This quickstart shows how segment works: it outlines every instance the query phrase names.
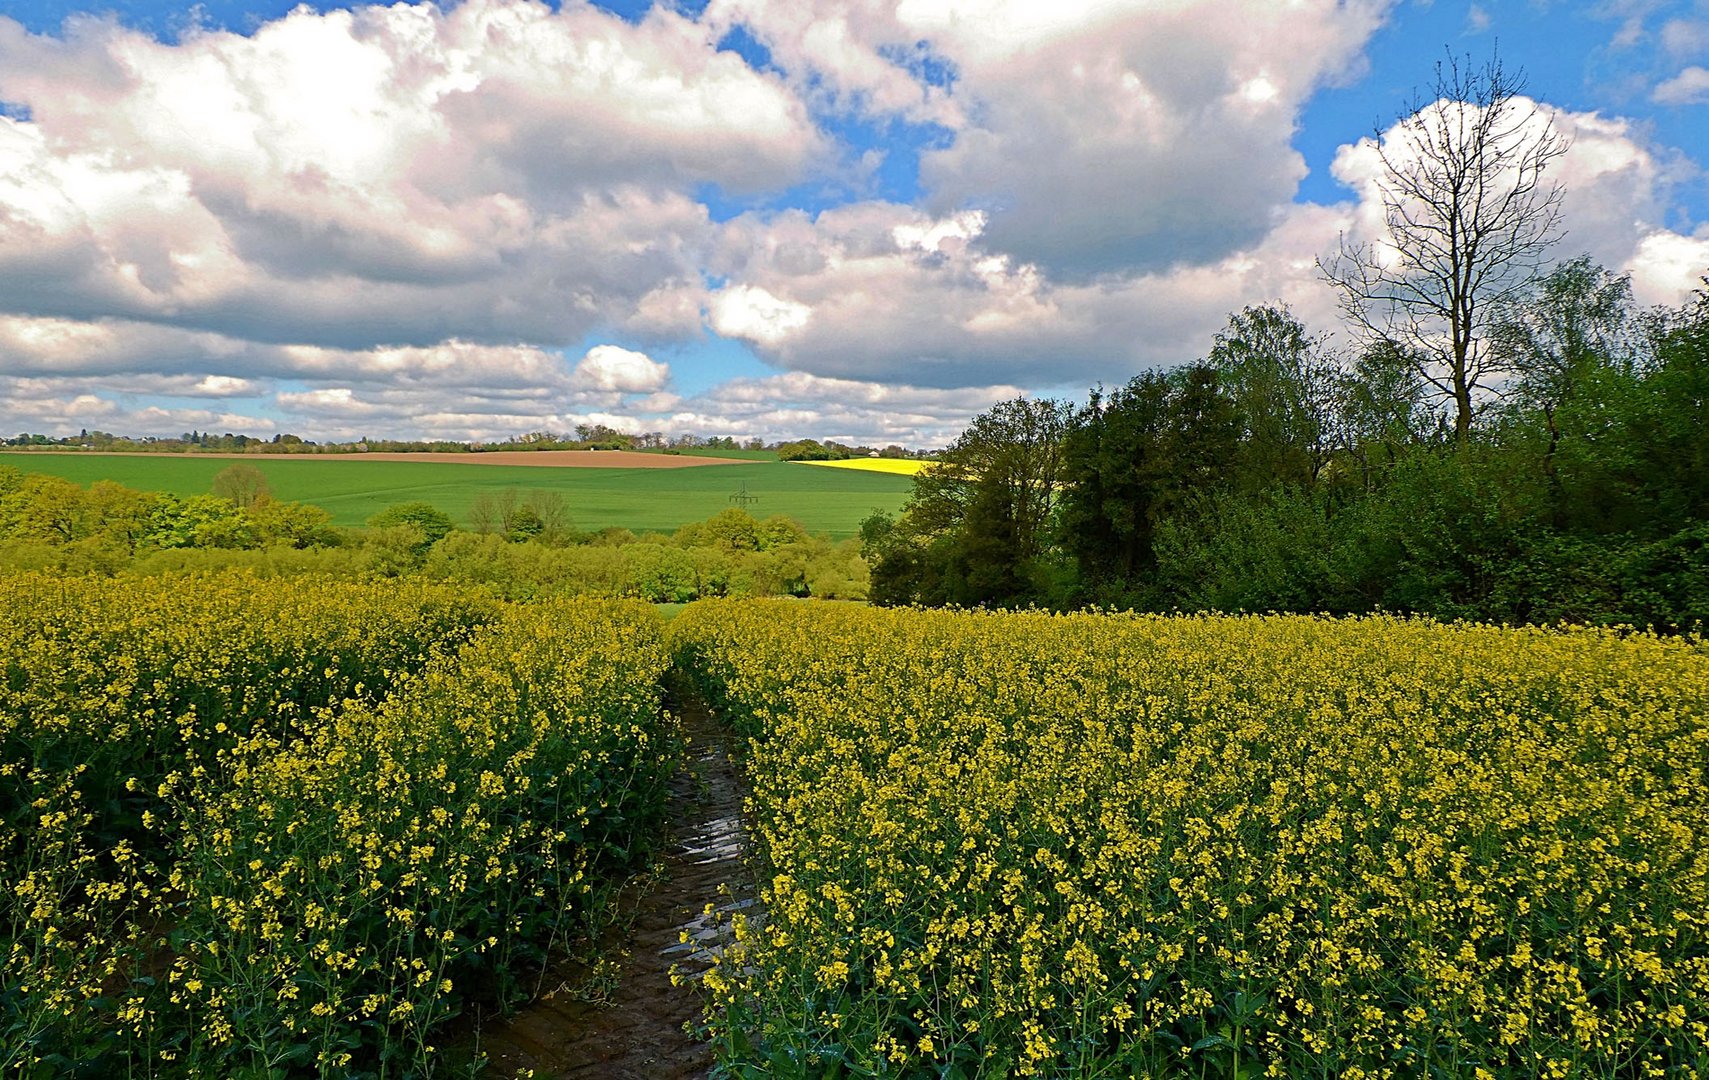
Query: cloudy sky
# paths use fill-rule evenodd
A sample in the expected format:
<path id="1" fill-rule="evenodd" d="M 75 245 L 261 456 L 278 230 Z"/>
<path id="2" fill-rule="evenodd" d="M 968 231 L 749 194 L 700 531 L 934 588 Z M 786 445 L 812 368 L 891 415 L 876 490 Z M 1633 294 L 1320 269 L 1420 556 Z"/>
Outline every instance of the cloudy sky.
<path id="1" fill-rule="evenodd" d="M 1644 303 L 1680 303 L 1709 263 L 1709 0 L 892 0 L 470 1 L 344 7 L 271 0 L 0 0 L 0 431 L 232 432 L 483 438 L 596 421 L 634 430 L 942 445 L 978 410 L 1019 392 L 1068 394 L 1200 357 L 1231 310 L 1283 299 L 1316 330 L 1333 325 L 1333 302 L 1312 261 L 1374 222 L 1370 135 L 1390 124 L 1448 51 L 1484 59 L 1495 46 L 1573 145 L 1555 173 L 1568 187 L 1563 258 L 1585 253 L 1631 277 Z"/>

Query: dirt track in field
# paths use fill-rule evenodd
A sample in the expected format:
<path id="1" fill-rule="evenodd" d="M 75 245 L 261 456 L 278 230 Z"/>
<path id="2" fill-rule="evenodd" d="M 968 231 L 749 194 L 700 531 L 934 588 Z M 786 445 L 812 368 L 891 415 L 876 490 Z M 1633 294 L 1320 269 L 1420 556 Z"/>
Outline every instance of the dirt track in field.
<path id="1" fill-rule="evenodd" d="M 233 459 L 259 463 L 285 460 L 333 462 L 369 461 L 582 468 L 643 468 L 670 469 L 702 466 L 761 463 L 755 460 L 649 453 L 621 450 L 559 450 L 555 451 L 493 451 L 470 453 L 407 453 L 385 452 L 327 454 L 266 454 L 218 453 L 174 454 L 138 452 L 52 451 L 19 451 L 18 455 L 53 454 L 84 457 L 125 457 Z"/>
<path id="2" fill-rule="evenodd" d="M 570 966 L 548 975 L 544 986 L 558 986 L 508 1020 L 485 1025 L 479 1038 L 492 1076 L 513 1077 L 522 1069 L 533 1069 L 536 1077 L 572 1080 L 661 1080 L 706 1076 L 713 1062 L 711 1049 L 684 1030 L 701 1015 L 702 997 L 696 985 L 672 985 L 672 966 L 692 978 L 703 973 L 728 940 L 728 928 L 713 925 L 703 914 L 708 903 L 727 913 L 754 907 L 754 891 L 741 860 L 745 837 L 742 821 L 743 784 L 731 750 L 737 737 L 713 716 L 685 679 L 673 685 L 669 705 L 690 741 L 686 763 L 673 779 L 667 808 L 668 834 L 661 878 L 644 895 L 624 898 L 633 917 L 626 934 L 616 931 L 602 949 L 608 957 L 626 949 L 617 983 L 605 1003 L 594 1003 L 570 991 L 587 973 Z M 685 930 L 692 941 L 680 942 Z"/>

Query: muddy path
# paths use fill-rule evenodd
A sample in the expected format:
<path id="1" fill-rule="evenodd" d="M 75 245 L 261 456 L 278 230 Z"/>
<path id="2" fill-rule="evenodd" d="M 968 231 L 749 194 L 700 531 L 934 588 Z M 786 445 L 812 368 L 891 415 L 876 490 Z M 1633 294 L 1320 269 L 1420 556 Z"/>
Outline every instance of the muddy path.
<path id="1" fill-rule="evenodd" d="M 536 1077 L 575 1080 L 659 1080 L 706 1076 L 713 1062 L 711 1047 L 685 1032 L 685 1026 L 699 1021 L 704 997 L 692 978 L 704 973 L 727 942 L 727 913 L 753 907 L 754 887 L 743 865 L 742 783 L 734 751 L 738 738 L 716 719 L 688 680 L 677 676 L 669 685 L 667 706 L 680 720 L 689 742 L 685 763 L 672 780 L 667 806 L 667 838 L 659 874 L 634 886 L 620 901 L 620 919 L 600 948 L 615 970 L 615 982 L 570 961 L 546 973 L 541 996 L 507 1020 L 489 1022 L 480 1032 L 480 1048 L 489 1058 L 488 1077 L 510 1077 L 531 1068 Z M 718 927 L 703 915 L 709 903 L 726 915 Z M 672 985 L 672 966 L 691 979 L 681 986 Z"/>

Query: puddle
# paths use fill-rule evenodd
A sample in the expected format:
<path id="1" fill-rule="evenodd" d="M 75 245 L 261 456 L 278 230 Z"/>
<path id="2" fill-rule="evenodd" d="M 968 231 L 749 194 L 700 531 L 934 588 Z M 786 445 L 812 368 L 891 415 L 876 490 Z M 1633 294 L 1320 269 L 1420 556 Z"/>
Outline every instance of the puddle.
<path id="1" fill-rule="evenodd" d="M 605 1004 L 570 995 L 562 984 L 505 1021 L 490 1022 L 481 1031 L 481 1047 L 491 1062 L 487 1077 L 513 1077 L 522 1069 L 533 1069 L 536 1076 L 599 1080 L 668 1080 L 706 1076 L 713 1062 L 710 1048 L 685 1032 L 685 1025 L 698 1022 L 703 1000 L 695 984 L 731 942 L 728 915 L 743 911 L 751 923 L 759 918 L 753 887 L 743 866 L 742 779 L 730 752 L 737 738 L 721 725 L 683 679 L 673 685 L 669 705 L 690 741 L 688 760 L 672 782 L 667 810 L 670 838 L 661 861 L 664 872 L 651 890 L 636 900 L 630 929 L 609 947 L 628 951 Z M 560 980 L 549 975 L 544 985 L 583 981 L 567 970 Z M 681 987 L 671 982 L 673 966 L 687 977 Z M 706 915 L 708 904 L 721 918 Z"/>

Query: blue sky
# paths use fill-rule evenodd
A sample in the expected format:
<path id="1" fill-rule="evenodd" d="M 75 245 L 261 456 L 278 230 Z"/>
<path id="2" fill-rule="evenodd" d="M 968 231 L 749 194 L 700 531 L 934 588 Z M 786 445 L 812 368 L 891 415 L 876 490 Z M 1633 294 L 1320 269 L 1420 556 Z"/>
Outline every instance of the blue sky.
<path id="1" fill-rule="evenodd" d="M 942 445 L 977 411 L 1016 392 L 1067 394 L 1201 356 L 1231 310 L 1283 300 L 1316 330 L 1335 326 L 1334 303 L 1311 264 L 1344 234 L 1371 235 L 1373 161 L 1355 145 L 1390 124 L 1444 56 L 1500 57 L 1574 147 L 1555 169 L 1568 194 L 1563 259 L 1585 252 L 1631 278 L 1643 302 L 1677 305 L 1709 267 L 1709 2 L 1269 0 L 909 0 L 905 3 L 719 0 L 660 9 L 634 2 L 547 8 L 521 0 L 390 8 L 207 0 L 203 3 L 0 1 L 0 430 L 174 433 L 192 428 L 343 438 L 366 435 L 484 438 L 597 421 L 634 430 Z"/>

